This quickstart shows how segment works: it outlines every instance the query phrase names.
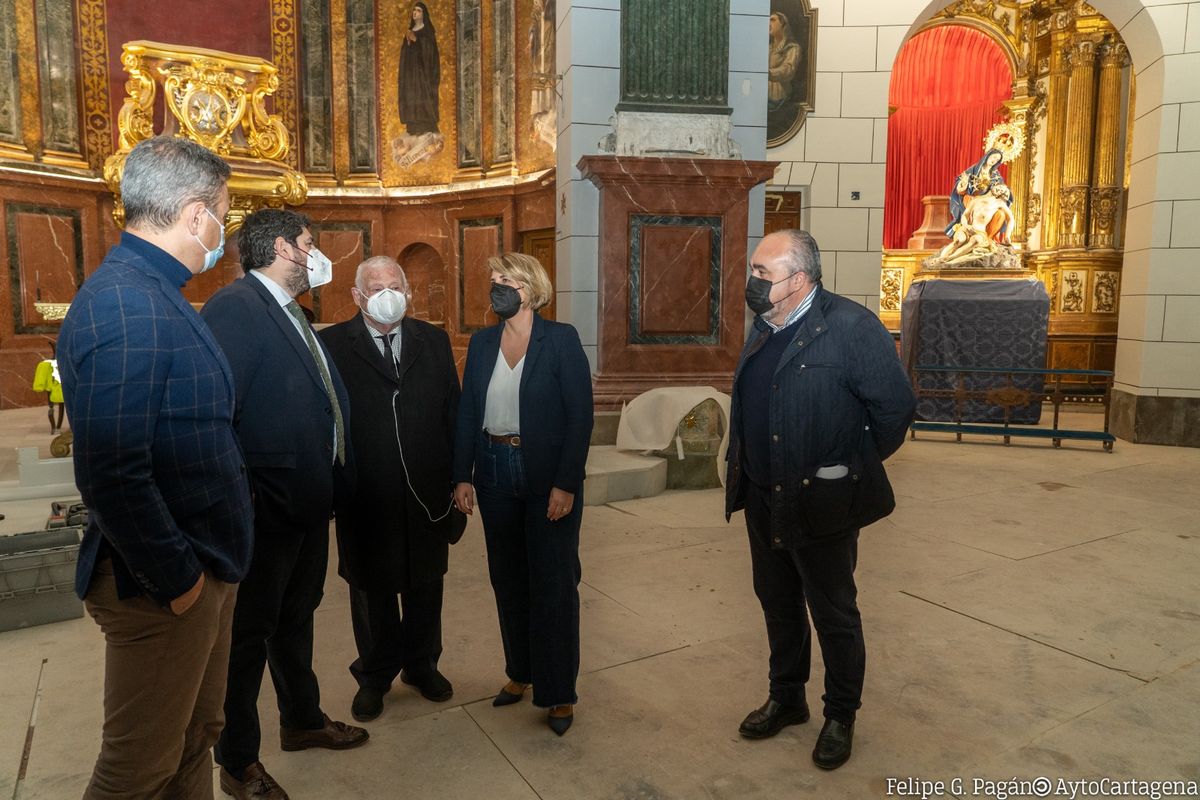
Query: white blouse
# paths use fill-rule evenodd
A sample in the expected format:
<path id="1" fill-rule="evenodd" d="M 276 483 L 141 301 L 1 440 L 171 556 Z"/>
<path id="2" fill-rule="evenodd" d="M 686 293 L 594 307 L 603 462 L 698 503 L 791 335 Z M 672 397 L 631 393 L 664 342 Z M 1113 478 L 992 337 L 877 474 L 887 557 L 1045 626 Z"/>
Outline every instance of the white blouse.
<path id="1" fill-rule="evenodd" d="M 520 359 L 514 369 L 509 367 L 502 350 L 498 352 L 496 363 L 487 389 L 483 419 L 484 428 L 491 434 L 499 435 L 520 434 L 519 407 L 519 391 L 525 356 Z"/>

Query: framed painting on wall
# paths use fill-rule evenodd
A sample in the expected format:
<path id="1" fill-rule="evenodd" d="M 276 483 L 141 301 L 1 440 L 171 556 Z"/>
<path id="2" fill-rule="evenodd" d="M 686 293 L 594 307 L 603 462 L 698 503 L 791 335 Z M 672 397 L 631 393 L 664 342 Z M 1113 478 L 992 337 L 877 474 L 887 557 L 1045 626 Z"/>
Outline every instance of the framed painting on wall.
<path id="1" fill-rule="evenodd" d="M 769 22 L 767 146 L 777 147 L 790 140 L 803 126 L 806 116 L 814 107 L 817 24 L 817 11 L 810 8 L 809 0 L 771 0 L 771 12 Z"/>

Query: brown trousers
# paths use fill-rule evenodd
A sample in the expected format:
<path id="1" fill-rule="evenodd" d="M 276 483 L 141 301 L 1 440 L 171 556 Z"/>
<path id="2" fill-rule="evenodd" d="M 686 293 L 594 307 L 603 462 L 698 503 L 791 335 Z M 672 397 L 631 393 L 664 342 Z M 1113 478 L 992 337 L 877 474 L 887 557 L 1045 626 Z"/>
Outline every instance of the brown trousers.
<path id="1" fill-rule="evenodd" d="M 204 589 L 192 607 L 178 617 L 146 596 L 122 601 L 118 599 L 110 560 L 98 563 L 85 604 L 106 638 L 103 736 L 101 750 L 83 800 L 158 800 L 210 800 L 213 796 L 213 768 L 210 753 L 224 723 L 223 705 L 229 656 L 231 625 L 238 586 L 218 581 L 206 572 Z"/>

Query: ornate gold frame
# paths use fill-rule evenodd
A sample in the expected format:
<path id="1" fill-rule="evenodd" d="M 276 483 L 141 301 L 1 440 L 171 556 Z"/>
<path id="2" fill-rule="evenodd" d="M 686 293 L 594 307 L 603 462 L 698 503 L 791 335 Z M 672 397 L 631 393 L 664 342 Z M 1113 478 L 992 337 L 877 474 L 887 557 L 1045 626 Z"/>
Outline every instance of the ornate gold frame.
<path id="1" fill-rule="evenodd" d="M 306 178 L 287 163 L 290 146 L 289 132 L 280 116 L 267 112 L 265 102 L 280 85 L 277 67 L 262 59 L 200 48 L 189 48 L 139 40 L 123 45 L 122 61 L 130 77 L 126 84 L 127 96 L 118 116 L 119 144 L 118 151 L 104 162 L 104 179 L 118 199 L 113 213 L 118 225 L 123 224 L 124 210 L 120 200 L 120 181 L 125 159 L 138 142 L 156 135 L 154 124 L 155 101 L 161 84 L 166 111 L 162 133 L 189 138 L 221 155 L 233 168 L 229 184 L 231 203 L 229 231 L 237 230 L 245 216 L 261 206 L 301 205 L 307 197 Z"/>

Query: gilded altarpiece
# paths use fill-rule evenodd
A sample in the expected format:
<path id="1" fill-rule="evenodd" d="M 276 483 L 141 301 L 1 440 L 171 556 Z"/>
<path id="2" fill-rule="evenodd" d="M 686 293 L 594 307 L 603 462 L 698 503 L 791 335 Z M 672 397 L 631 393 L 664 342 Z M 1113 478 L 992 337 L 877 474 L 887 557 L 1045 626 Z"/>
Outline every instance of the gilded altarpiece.
<path id="1" fill-rule="evenodd" d="M 1012 98 L 1004 103 L 1004 117 L 1025 130 L 1027 150 L 1009 166 L 1008 182 L 1013 194 L 1012 212 L 1016 223 L 1011 239 L 1021 257 L 1026 274 L 1043 281 L 1051 300 L 1047 362 L 1053 368 L 1113 369 L 1121 276 L 1125 192 L 1128 182 L 1128 155 L 1132 133 L 1132 83 L 1127 49 L 1112 24 L 1087 3 L 1076 0 L 958 0 L 946 7 L 925 26 L 964 25 L 985 32 L 1010 56 L 1014 77 Z M 880 316 L 891 329 L 899 329 L 901 300 L 932 250 L 889 250 L 883 253 L 880 290 Z"/>

